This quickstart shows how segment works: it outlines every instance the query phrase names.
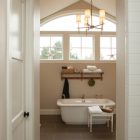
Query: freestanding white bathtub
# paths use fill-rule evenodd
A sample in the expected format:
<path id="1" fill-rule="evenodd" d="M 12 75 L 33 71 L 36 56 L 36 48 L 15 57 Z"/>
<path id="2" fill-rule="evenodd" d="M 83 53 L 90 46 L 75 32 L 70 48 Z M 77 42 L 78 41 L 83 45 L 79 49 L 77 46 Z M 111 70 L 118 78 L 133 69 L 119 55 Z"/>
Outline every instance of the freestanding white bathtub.
<path id="1" fill-rule="evenodd" d="M 62 120 L 66 123 L 69 124 L 87 124 L 88 116 L 87 117 L 88 112 L 87 111 L 87 107 L 90 106 L 97 105 L 105 107 L 106 106 L 115 106 L 115 102 L 109 99 L 97 99 L 94 98 L 90 99 L 58 99 L 57 101 L 57 105 L 60 107 Z M 95 121 L 97 122 L 93 122 L 98 124 L 105 123 L 105 121 L 104 121 Z"/>

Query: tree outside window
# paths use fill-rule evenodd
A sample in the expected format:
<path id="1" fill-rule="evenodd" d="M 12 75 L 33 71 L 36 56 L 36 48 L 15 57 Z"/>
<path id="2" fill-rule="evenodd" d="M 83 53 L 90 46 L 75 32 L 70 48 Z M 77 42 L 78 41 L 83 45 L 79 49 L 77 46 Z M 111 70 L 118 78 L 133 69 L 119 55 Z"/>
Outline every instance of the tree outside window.
<path id="1" fill-rule="evenodd" d="M 41 37 L 40 40 L 40 57 L 41 59 L 54 60 L 61 60 L 63 59 L 63 55 L 62 42 L 62 37 L 54 36 L 44 36 L 46 37 Z"/>
<path id="2" fill-rule="evenodd" d="M 70 39 L 70 50 L 69 59 L 72 60 L 94 60 L 93 45 L 93 37 L 89 37 L 75 36 L 71 36 Z"/>

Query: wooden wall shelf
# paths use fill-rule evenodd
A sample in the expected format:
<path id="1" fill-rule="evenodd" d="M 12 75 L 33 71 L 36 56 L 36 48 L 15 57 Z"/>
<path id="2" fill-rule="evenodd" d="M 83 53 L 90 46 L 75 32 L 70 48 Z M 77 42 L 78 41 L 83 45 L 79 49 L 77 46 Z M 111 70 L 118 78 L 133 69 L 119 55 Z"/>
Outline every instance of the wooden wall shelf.
<path id="1" fill-rule="evenodd" d="M 82 79 L 80 80 L 85 79 L 98 79 L 102 80 L 103 78 L 103 76 L 104 72 L 89 72 L 91 73 L 87 72 L 89 73 L 83 72 L 70 72 L 72 73 L 68 72 L 69 73 L 65 72 L 61 72 L 61 79 L 66 79 L 64 78 L 71 79 Z"/>

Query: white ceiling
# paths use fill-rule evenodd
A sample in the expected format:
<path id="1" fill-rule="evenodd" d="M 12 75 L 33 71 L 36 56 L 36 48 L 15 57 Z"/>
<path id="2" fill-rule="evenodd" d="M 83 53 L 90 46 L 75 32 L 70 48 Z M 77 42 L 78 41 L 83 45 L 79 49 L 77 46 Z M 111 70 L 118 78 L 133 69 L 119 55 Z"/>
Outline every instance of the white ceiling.
<path id="1" fill-rule="evenodd" d="M 40 0 L 40 14 L 41 18 L 40 16 L 41 19 L 54 13 L 70 5 L 75 3 L 76 2 L 80 0 Z M 113 16 L 116 16 L 116 0 L 93 0 L 93 5 L 98 8 L 101 9 L 105 9 L 106 11 L 107 12 Z M 90 0 L 83 0 L 85 1 L 90 3 Z"/>

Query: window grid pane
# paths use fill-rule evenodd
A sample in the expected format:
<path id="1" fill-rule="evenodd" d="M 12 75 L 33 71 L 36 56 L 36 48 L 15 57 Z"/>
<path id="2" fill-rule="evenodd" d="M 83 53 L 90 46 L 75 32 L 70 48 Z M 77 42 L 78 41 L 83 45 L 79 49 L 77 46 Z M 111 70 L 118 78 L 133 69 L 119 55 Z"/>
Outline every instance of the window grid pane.
<path id="1" fill-rule="evenodd" d="M 40 37 L 40 47 L 50 47 L 50 37 L 46 37 L 42 36 L 44 37 Z"/>
<path id="2" fill-rule="evenodd" d="M 70 50 L 69 59 L 72 60 L 93 60 L 94 56 L 93 55 L 93 41 L 92 37 L 70 37 Z"/>
<path id="3" fill-rule="evenodd" d="M 100 37 L 100 60 L 116 60 L 116 37 Z"/>
<path id="4" fill-rule="evenodd" d="M 62 40 L 62 36 L 44 36 L 46 37 L 42 36 L 44 37 L 40 37 L 40 57 L 41 59 L 54 60 L 62 60 L 63 58 L 63 53 Z"/>

